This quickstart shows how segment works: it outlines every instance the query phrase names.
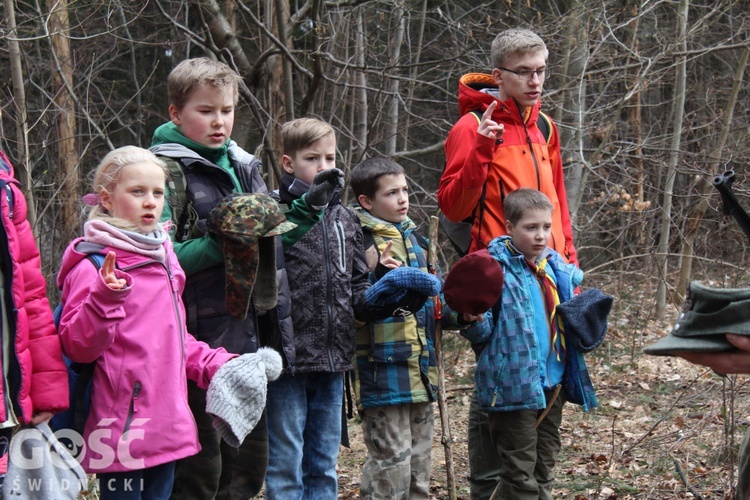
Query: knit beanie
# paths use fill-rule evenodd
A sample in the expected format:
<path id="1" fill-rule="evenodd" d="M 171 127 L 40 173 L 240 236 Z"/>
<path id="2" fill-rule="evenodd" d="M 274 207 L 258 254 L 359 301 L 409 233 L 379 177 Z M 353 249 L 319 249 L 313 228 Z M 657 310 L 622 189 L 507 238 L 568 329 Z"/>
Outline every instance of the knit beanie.
<path id="1" fill-rule="evenodd" d="M 277 379 L 283 369 L 280 354 L 271 348 L 265 347 L 254 353 L 244 354 L 225 363 L 214 375 L 208 387 L 206 412 L 214 417 L 212 422 L 213 426 L 230 446 L 238 448 L 260 419 L 266 403 L 267 382 Z"/>
<path id="2" fill-rule="evenodd" d="M 87 483 L 87 477 L 80 464 L 73 458 L 64 445 L 60 443 L 46 422 L 42 422 L 34 428 L 25 428 L 16 433 L 11 440 L 8 469 L 2 485 L 2 498 L 7 499 L 13 498 L 62 500 L 67 499 L 75 500 Z"/>
<path id="3" fill-rule="evenodd" d="M 425 272 L 417 268 L 407 267 L 398 267 L 388 272 L 365 292 L 365 298 L 368 304 L 380 305 L 397 303 L 403 299 L 406 295 L 407 291 L 413 291 L 428 297 L 438 295 L 441 289 L 441 281 L 435 276 Z"/>
<path id="4" fill-rule="evenodd" d="M 605 294 L 599 289 L 593 288 L 586 290 L 567 301 L 558 305 L 556 311 L 561 316 L 564 327 L 566 342 L 580 352 L 588 353 L 600 345 L 604 340 L 607 330 L 607 319 L 613 303 L 613 297 Z"/>

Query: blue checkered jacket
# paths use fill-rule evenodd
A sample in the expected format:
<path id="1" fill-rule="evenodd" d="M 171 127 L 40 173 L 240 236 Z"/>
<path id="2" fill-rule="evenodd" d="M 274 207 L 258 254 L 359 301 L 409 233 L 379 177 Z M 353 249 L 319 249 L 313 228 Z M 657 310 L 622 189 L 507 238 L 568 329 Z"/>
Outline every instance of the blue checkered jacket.
<path id="1" fill-rule="evenodd" d="M 511 255 L 505 243 L 510 237 L 503 236 L 493 240 L 488 247 L 490 254 L 502 264 L 505 273 L 501 307 L 496 318 L 488 311 L 489 320 L 463 332 L 464 336 L 474 344 L 484 344 L 476 366 L 475 377 L 479 406 L 486 411 L 540 410 L 546 406 L 543 386 L 539 374 L 539 353 L 534 325 L 534 315 L 547 313 L 533 310 L 530 288 L 538 286 L 522 255 Z M 563 385 L 568 401 L 583 405 L 585 409 L 596 407 L 597 403 L 593 388 L 582 355 L 568 345 Z M 582 280 L 584 273 L 574 265 L 565 263 L 559 254 L 549 249 L 548 263 L 555 275 L 561 302 L 569 300 Z"/>

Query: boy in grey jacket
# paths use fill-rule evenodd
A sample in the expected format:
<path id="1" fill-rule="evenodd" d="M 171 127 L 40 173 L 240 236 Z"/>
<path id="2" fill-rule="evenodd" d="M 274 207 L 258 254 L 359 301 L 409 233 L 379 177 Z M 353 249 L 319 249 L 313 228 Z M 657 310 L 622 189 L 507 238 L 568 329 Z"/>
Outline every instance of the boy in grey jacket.
<path id="1" fill-rule="evenodd" d="M 282 163 L 285 172 L 278 194 L 281 202 L 289 207 L 285 217 L 298 226 L 282 236 L 285 263 L 291 290 L 296 359 L 278 379 L 269 385 L 267 400 L 269 431 L 269 465 L 266 480 L 266 498 L 283 500 L 305 498 L 320 500 L 337 499 L 336 465 L 342 431 L 342 410 L 344 374 L 353 367 L 355 320 L 369 321 L 387 316 L 409 302 L 421 308 L 428 297 L 407 294 L 402 304 L 370 305 L 365 301 L 365 293 L 369 287 L 369 269 L 364 258 L 362 230 L 357 215 L 350 209 L 341 205 L 339 193 L 344 183 L 343 172 L 335 168 L 336 154 L 336 138 L 333 128 L 327 123 L 316 119 L 302 118 L 286 123 L 282 129 L 284 152 Z"/>

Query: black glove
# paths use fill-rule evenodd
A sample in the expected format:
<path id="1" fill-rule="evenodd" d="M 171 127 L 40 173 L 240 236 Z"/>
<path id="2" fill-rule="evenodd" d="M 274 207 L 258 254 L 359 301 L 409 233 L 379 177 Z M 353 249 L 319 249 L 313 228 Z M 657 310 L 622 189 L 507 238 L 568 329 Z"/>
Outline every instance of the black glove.
<path id="1" fill-rule="evenodd" d="M 405 295 L 397 304 L 398 308 L 394 309 L 393 316 L 404 316 L 418 312 L 425 304 L 429 297 L 413 290 L 407 290 Z"/>
<path id="2" fill-rule="evenodd" d="M 379 280 L 385 276 L 391 269 L 380 262 L 378 262 L 374 271 L 374 274 L 377 280 Z"/>
<path id="3" fill-rule="evenodd" d="M 344 173 L 339 169 L 335 168 L 328 170 L 322 171 L 316 174 L 305 198 L 308 206 L 314 210 L 319 211 L 325 209 L 331 200 L 336 190 L 344 187 Z"/>

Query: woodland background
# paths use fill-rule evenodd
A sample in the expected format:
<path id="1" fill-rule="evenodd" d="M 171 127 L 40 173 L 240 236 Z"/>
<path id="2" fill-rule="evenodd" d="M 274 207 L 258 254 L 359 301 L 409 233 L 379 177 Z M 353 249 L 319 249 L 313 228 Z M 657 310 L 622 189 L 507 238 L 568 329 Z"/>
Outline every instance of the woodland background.
<path id="1" fill-rule="evenodd" d="M 0 29 L 0 91 L 2 148 L 12 159 L 25 190 L 46 273 L 52 284 L 62 250 L 80 230 L 83 215 L 80 198 L 87 191 L 90 172 L 109 149 L 128 144 L 149 147 L 153 130 L 167 119 L 166 75 L 184 58 L 210 55 L 235 67 L 244 79 L 233 137 L 241 146 L 263 158 L 267 184 L 275 186 L 280 171 L 280 123 L 299 116 L 316 116 L 331 122 L 338 131 L 339 166 L 346 170 L 365 157 L 387 154 L 403 164 L 412 186 L 411 217 L 424 226 L 437 209 L 435 192 L 444 163 L 442 143 L 458 115 L 457 82 L 467 72 L 488 72 L 490 41 L 503 28 L 520 26 L 534 28 L 546 41 L 551 55 L 542 106 L 560 127 L 569 201 L 579 256 L 588 286 L 599 285 L 618 298 L 606 367 L 616 360 L 637 367 L 642 343 L 669 330 L 666 323 L 691 279 L 702 279 L 716 286 L 747 286 L 749 242 L 733 221 L 723 215 L 711 178 L 731 168 L 736 172 L 735 191 L 742 205 L 750 207 L 750 87 L 747 83 L 750 52 L 750 3 L 746 0 L 506 0 L 498 1 L 434 0 L 272 0 L 237 2 L 229 0 L 57 0 L 2 0 Z M 443 269 L 456 258 L 448 244 L 442 246 Z"/>

